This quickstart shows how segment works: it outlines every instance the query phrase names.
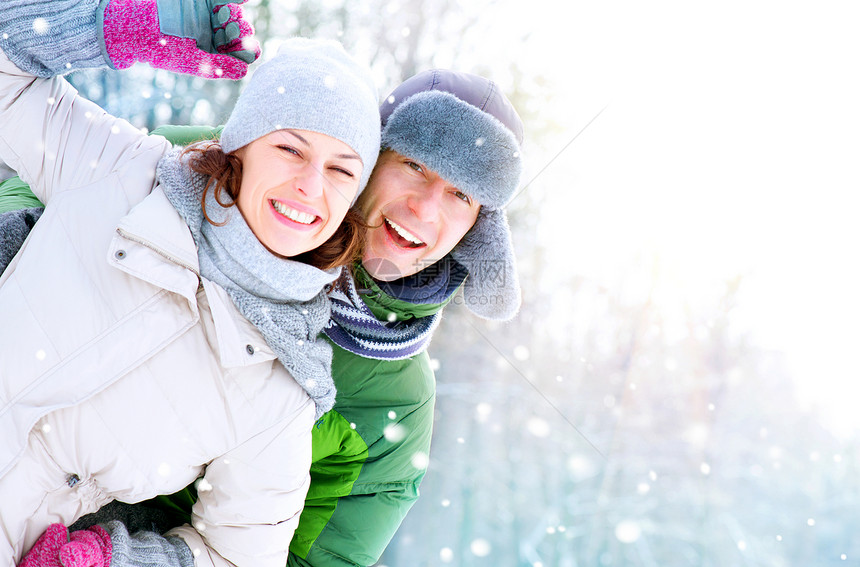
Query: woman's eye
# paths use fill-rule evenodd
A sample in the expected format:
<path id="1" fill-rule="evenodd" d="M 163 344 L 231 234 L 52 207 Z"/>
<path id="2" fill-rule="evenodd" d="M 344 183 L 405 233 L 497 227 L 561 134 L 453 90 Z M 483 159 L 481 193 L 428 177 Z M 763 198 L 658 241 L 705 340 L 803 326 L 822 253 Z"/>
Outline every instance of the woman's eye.
<path id="1" fill-rule="evenodd" d="M 277 147 L 289 153 L 299 156 L 302 155 L 296 149 L 290 146 L 284 145 L 280 145 Z"/>
<path id="2" fill-rule="evenodd" d="M 355 177 L 353 173 L 350 171 L 346 169 L 339 167 L 332 167 L 331 169 L 350 178 L 351 178 Z"/>
<path id="3" fill-rule="evenodd" d="M 412 161 L 407 161 L 406 163 L 409 167 L 418 172 L 423 173 L 423 170 L 422 166 Z"/>

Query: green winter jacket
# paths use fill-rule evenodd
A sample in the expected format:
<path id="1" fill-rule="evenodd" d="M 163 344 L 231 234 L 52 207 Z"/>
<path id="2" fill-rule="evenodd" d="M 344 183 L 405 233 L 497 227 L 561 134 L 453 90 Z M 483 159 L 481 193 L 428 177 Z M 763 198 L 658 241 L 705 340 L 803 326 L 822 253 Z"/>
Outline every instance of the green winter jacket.
<path id="1" fill-rule="evenodd" d="M 311 483 L 299 524 L 290 546 L 289 567 L 369 566 L 376 563 L 407 513 L 418 497 L 418 488 L 427 467 L 434 414 L 435 380 L 426 351 L 405 360 L 380 360 L 364 358 L 333 345 L 332 373 L 338 391 L 334 408 L 317 421 L 312 432 L 313 448 Z M 369 289 L 361 297 L 380 321 L 387 321 L 393 312 L 399 320 L 432 315 L 442 309 L 444 304 L 416 305 L 387 296 L 369 277 L 362 277 L 359 270 L 360 287 Z M 187 523 L 196 495 L 193 485 L 174 495 L 159 497 L 145 504 L 173 514 L 177 523 Z M 180 145 L 218 137 L 222 128 L 167 126 L 152 131 Z M 0 184 L 0 203 L 7 188 L 14 187 L 16 197 L 21 196 L 20 180 L 13 179 Z"/>

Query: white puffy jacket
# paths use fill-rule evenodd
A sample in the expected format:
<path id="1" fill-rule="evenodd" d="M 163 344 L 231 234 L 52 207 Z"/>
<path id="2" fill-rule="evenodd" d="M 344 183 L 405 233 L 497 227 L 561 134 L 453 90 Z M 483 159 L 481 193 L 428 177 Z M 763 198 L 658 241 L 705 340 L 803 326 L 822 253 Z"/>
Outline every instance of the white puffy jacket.
<path id="1" fill-rule="evenodd" d="M 21 72 L 0 51 L 0 159 L 13 167 L 46 205 L 46 212 L 0 280 L 0 566 L 16 562 L 51 522 L 70 523 L 113 499 L 132 503 L 179 490 L 203 474 L 192 524 L 174 530 L 195 553 L 197 565 L 283 566 L 308 487 L 314 404 L 279 362 L 254 326 L 241 316 L 222 288 L 198 276 L 197 252 L 187 227 L 154 181 L 156 163 L 171 146 L 164 138 L 147 136 L 84 99 L 62 78 L 38 79 Z"/>

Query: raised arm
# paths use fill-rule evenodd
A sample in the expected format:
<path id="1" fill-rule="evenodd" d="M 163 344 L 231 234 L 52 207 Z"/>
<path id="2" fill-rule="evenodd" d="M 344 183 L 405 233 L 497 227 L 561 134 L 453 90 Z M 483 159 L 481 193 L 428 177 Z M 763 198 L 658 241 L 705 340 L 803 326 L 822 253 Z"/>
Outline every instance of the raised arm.
<path id="1" fill-rule="evenodd" d="M 75 188 L 112 174 L 152 172 L 158 159 L 168 146 L 157 138 L 150 139 L 126 122 L 109 115 L 94 104 L 78 96 L 74 88 L 56 75 L 85 67 L 129 67 L 135 60 L 148 62 L 154 66 L 205 77 L 241 77 L 247 70 L 247 60 L 253 60 L 260 50 L 249 36 L 253 32 L 237 5 L 211 1 L 147 0 L 87 0 L 63 1 L 31 0 L 3 7 L 0 36 L 0 159 L 16 170 L 43 202 L 48 203 L 56 191 Z"/>

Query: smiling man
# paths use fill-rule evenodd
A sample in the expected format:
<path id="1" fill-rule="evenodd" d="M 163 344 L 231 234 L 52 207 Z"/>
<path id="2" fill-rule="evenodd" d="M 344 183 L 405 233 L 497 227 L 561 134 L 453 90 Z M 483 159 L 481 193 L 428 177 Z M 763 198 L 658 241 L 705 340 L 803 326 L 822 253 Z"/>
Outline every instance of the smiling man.
<path id="1" fill-rule="evenodd" d="M 472 74 L 435 70 L 418 74 L 398 86 L 382 104 L 382 153 L 356 206 L 369 224 L 363 261 L 344 273 L 330 293 L 333 314 L 325 332 L 335 348 L 331 369 L 337 390 L 335 406 L 314 425 L 310 490 L 290 548 L 290 567 L 368 566 L 376 563 L 415 500 L 428 463 L 435 399 L 435 380 L 426 349 L 444 307 L 462 287 L 464 304 L 478 316 L 498 320 L 511 319 L 519 308 L 520 297 L 510 233 L 503 209 L 518 185 L 521 169 L 522 121 L 494 82 Z M 191 487 L 173 497 L 120 510 L 115 508 L 89 522 L 120 516 L 130 526 L 151 528 L 151 524 L 136 524 L 131 515 L 148 509 L 146 522 L 152 522 L 154 508 L 177 514 L 176 522 L 185 521 L 196 494 Z M 167 135 L 175 143 L 186 144 L 200 137 L 199 131 L 189 139 L 176 130 Z M 26 233 L 31 223 L 19 212 L 18 236 Z M 5 227 L 12 230 L 12 217 L 6 217 Z"/>

